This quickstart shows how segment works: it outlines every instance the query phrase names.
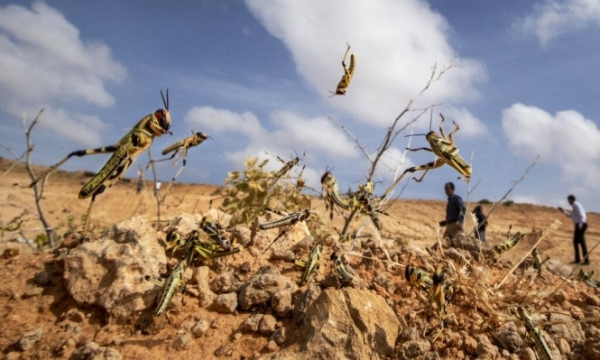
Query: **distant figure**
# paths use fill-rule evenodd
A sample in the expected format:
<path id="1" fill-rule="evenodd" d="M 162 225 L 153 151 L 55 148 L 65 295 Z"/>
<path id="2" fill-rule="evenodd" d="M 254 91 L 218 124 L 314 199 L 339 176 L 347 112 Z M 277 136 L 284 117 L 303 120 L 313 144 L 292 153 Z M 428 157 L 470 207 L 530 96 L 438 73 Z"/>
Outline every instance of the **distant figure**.
<path id="1" fill-rule="evenodd" d="M 138 181 L 136 187 L 136 194 L 140 194 L 144 186 L 144 175 L 141 166 L 140 167 L 139 165 L 137 175 L 138 173 Z"/>
<path id="2" fill-rule="evenodd" d="M 573 243 L 575 252 L 575 260 L 573 264 L 589 265 L 590 263 L 588 256 L 587 248 L 585 240 L 585 233 L 587 229 L 586 212 L 580 203 L 576 201 L 575 196 L 569 195 L 567 198 L 569 203 L 572 207 L 572 211 L 565 210 L 561 207 L 557 208 L 568 217 L 571 218 L 575 226 Z M 578 245 L 582 247 L 583 262 L 581 262 Z"/>
<path id="3" fill-rule="evenodd" d="M 155 185 L 155 196 L 158 196 L 158 193 L 161 187 L 162 183 L 159 181 L 157 181 Z"/>
<path id="4" fill-rule="evenodd" d="M 477 205 L 474 209 L 473 212 L 477 220 L 477 232 L 476 230 L 475 235 L 481 242 L 486 242 L 486 227 L 488 223 L 486 216 L 483 214 L 481 205 Z"/>
<path id="5" fill-rule="evenodd" d="M 464 215 L 466 211 L 466 208 L 461 197 L 455 194 L 455 185 L 451 182 L 447 182 L 444 187 L 445 192 L 448 197 L 448 202 L 446 208 L 446 219 L 438 224 L 446 227 L 443 237 L 451 239 L 458 233 L 462 232 L 463 228 Z"/>

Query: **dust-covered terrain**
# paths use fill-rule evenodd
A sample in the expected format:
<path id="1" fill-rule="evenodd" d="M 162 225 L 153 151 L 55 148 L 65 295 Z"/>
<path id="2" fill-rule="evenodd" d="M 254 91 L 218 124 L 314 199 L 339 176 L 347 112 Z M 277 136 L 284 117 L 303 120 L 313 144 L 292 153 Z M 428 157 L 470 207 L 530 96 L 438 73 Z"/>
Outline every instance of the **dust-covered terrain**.
<path id="1" fill-rule="evenodd" d="M 56 172 L 48 180 L 41 205 L 61 244 L 57 249 L 36 250 L 35 236 L 44 232 L 36 214 L 29 178 L 20 164 L 0 178 L 0 214 L 3 225 L 22 215 L 22 238 L 15 232 L 3 231 L 0 250 L 4 281 L 0 294 L 0 347 L 6 359 L 52 358 L 85 359 L 273 358 L 372 359 L 463 359 L 486 358 L 535 359 L 535 345 L 517 311 L 518 306 L 531 313 L 555 359 L 600 359 L 600 292 L 570 274 L 579 270 L 568 264 L 573 258 L 572 223 L 555 209 L 525 204 L 499 205 L 491 216 L 486 245 L 463 235 L 451 243 L 440 238 L 436 223 L 444 218 L 443 192 L 439 188 L 441 201 L 396 200 L 383 217 L 382 243 L 368 230 L 352 243 L 341 244 L 334 235 L 323 239 L 320 266 L 306 286 L 300 281 L 305 271 L 294 264 L 294 259 L 306 259 L 316 243 L 305 223 L 298 223 L 267 252 L 263 251 L 278 234 L 278 229 L 256 232 L 240 224 L 226 231 L 242 250 L 236 254 L 190 266 L 184 274 L 188 282 L 184 293 L 176 293 L 165 312 L 158 317 L 153 314 L 160 288 L 143 277 L 167 275 L 178 262 L 178 257 L 165 250 L 167 228 L 186 234 L 194 229 L 206 213 L 226 226 L 229 216 L 217 211 L 219 199 L 210 204 L 216 186 L 175 184 L 161 209 L 161 224 L 156 232 L 157 208 L 150 181 L 138 195 L 135 181 L 118 183 L 98 197 L 91 220 L 92 240 L 83 242 L 76 233 L 90 200 L 79 200 L 76 193 L 89 178 L 83 173 Z M 432 275 L 436 269 L 445 271 L 444 284 L 453 291 L 440 290 L 436 298 L 435 285 L 424 289 L 405 280 L 406 265 L 417 266 Z M 505 240 L 508 227 L 526 234 L 514 248 L 499 256 L 490 248 Z M 537 248 L 546 261 L 539 275 L 532 268 L 531 256 L 513 271 L 513 266 L 541 239 Z M 600 241 L 600 215 L 588 214 L 588 249 Z M 344 263 L 354 275 L 354 280 L 342 283 L 330 254 L 344 254 Z M 320 199 L 312 198 L 311 209 L 328 222 L 328 212 Z M 593 251 L 585 271 L 599 270 L 600 253 Z M 337 215 L 330 227 L 339 229 L 343 222 Z M 0 175 L 11 162 L 1 161 Z M 563 223 L 554 229 L 551 225 L 557 219 Z"/>

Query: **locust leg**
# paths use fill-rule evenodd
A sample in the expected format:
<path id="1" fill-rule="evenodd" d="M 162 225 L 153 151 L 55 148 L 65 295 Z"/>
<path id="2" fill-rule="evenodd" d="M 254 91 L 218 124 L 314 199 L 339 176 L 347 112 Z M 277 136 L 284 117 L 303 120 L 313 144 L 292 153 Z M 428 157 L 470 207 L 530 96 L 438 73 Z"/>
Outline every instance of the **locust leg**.
<path id="1" fill-rule="evenodd" d="M 73 156 L 83 157 L 83 156 L 95 154 L 110 153 L 115 152 L 118 146 L 112 146 L 102 147 L 94 149 L 80 150 L 72 152 L 60 161 L 49 168 L 45 173 L 34 180 L 28 187 L 32 187 L 36 185 L 40 180 L 45 178 L 49 175 Z"/>
<path id="2" fill-rule="evenodd" d="M 151 165 L 151 164 L 155 163 L 160 162 L 171 160 L 178 154 L 179 150 L 178 148 L 173 154 L 171 157 L 157 160 L 153 160 L 149 161 L 147 165 L 146 166 L 146 170 L 148 170 Z M 185 165 L 185 159 L 184 161 L 184 167 Z"/>
<path id="3" fill-rule="evenodd" d="M 442 138 L 447 140 L 447 138 L 445 134 L 443 129 L 443 125 L 445 121 L 445 117 L 440 113 L 441 120 L 440 123 L 439 127 L 440 133 Z"/>
<path id="4" fill-rule="evenodd" d="M 98 189 L 92 196 L 89 207 L 88 208 L 85 220 L 83 224 L 82 235 L 82 237 L 85 237 L 86 232 L 89 221 L 90 223 L 90 218 L 92 210 L 95 200 L 96 196 L 102 193 L 106 189 L 106 185 L 101 185 Z"/>
<path id="5" fill-rule="evenodd" d="M 424 150 L 429 152 L 433 152 L 433 150 L 429 148 L 423 147 L 421 148 L 413 148 L 415 149 L 410 148 L 406 148 L 406 150 L 415 152 L 417 151 Z"/>
<path id="6" fill-rule="evenodd" d="M 412 178 L 417 182 L 421 182 L 425 176 L 428 171 L 434 169 L 438 168 L 444 165 L 446 163 L 440 158 L 439 158 L 434 161 L 426 164 L 406 169 L 402 176 L 408 172 L 413 173 L 417 171 L 421 171 L 424 170 L 424 172 L 422 176 L 418 179 L 415 177 Z"/>
<path id="7" fill-rule="evenodd" d="M 450 142 L 452 146 L 454 146 L 453 135 L 455 133 L 460 129 L 459 125 L 455 122 L 452 123 L 455 125 L 455 129 L 449 134 L 448 139 Z"/>

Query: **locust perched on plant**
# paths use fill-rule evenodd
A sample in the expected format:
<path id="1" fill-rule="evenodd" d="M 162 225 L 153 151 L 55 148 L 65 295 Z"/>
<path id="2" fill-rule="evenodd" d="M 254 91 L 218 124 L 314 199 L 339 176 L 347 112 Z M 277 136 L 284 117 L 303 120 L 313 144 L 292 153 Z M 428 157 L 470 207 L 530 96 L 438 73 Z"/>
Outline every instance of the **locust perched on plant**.
<path id="1" fill-rule="evenodd" d="M 299 222 L 309 220 L 311 213 L 310 209 L 305 209 L 305 210 L 297 212 L 292 213 L 281 218 L 266 222 L 259 225 L 259 229 L 264 230 L 276 228 L 284 226 L 289 226 L 288 228 L 275 238 L 263 252 L 263 253 L 267 251 L 277 240 L 286 234 L 290 230 L 292 226 Z M 281 213 L 277 211 L 271 210 L 281 215 Z"/>
<path id="2" fill-rule="evenodd" d="M 297 156 L 290 160 L 291 161 L 286 162 L 282 159 L 278 157 L 276 158 L 280 161 L 284 163 L 283 167 L 276 172 L 273 176 L 273 180 L 271 182 L 270 186 L 272 186 L 283 176 L 289 172 L 292 168 L 298 164 L 300 160 L 299 156 Z"/>
<path id="3" fill-rule="evenodd" d="M 495 252 L 499 255 L 509 250 L 515 246 L 524 235 L 519 232 L 515 233 L 511 238 L 510 233 L 512 226 L 513 225 L 510 225 L 506 240 L 500 244 L 495 246 L 494 247 Z"/>
<path id="4" fill-rule="evenodd" d="M 458 179 L 469 181 L 472 174 L 472 168 L 459 154 L 459 150 L 454 144 L 453 136 L 461 127 L 454 121 L 455 129 L 446 136 L 443 130 L 443 125 L 445 121 L 444 115 L 440 114 L 441 120 L 439 128 L 441 136 L 432 131 L 425 135 L 430 147 L 429 149 L 425 147 L 413 149 L 407 148 L 410 151 L 418 151 L 423 150 L 434 153 L 437 158 L 433 161 L 426 164 L 409 168 L 405 170 L 402 174 L 390 187 L 385 193 L 383 197 L 387 196 L 396 185 L 401 181 L 405 174 L 424 170 L 423 175 L 418 179 L 413 176 L 414 181 L 421 182 L 429 170 L 435 169 L 447 164 L 456 170 L 463 176 Z"/>
<path id="5" fill-rule="evenodd" d="M 150 281 L 162 287 L 161 293 L 157 301 L 157 305 L 155 311 L 155 315 L 160 315 L 164 312 L 175 293 L 179 291 L 183 291 L 185 287 L 184 280 L 184 274 L 188 264 L 188 259 L 181 259 L 166 280 L 153 277 L 146 275 L 144 280 Z"/>
<path id="6" fill-rule="evenodd" d="M 187 157 L 187 152 L 189 148 L 194 147 L 199 145 L 207 139 L 212 139 L 210 136 L 202 132 L 198 132 L 194 133 L 192 130 L 192 135 L 173 144 L 169 146 L 162 150 L 162 155 L 166 155 L 173 152 L 172 156 L 168 158 L 164 159 L 150 161 L 146 167 L 147 170 L 151 164 L 158 162 L 167 161 L 173 159 L 181 150 L 183 155 L 183 165 L 175 175 L 172 180 L 172 183 L 174 183 L 176 179 L 186 165 Z"/>
<path id="7" fill-rule="evenodd" d="M 86 228 L 90 221 L 90 217 L 93 205 L 96 197 L 121 179 L 129 167 L 137 157 L 141 153 L 147 149 L 151 144 L 155 137 L 159 137 L 169 132 L 171 124 L 171 119 L 169 111 L 169 99 L 167 90 L 166 100 L 161 90 L 161 95 L 165 109 L 160 109 L 151 114 L 146 116 L 137 123 L 130 132 L 120 139 L 117 144 L 100 148 L 74 151 L 57 163 L 49 168 L 44 174 L 33 181 L 30 185 L 31 188 L 42 179 L 46 179 L 49 174 L 54 171 L 73 156 L 80 157 L 95 154 L 112 153 L 111 157 L 98 174 L 91 179 L 79 192 L 79 198 L 83 199 L 91 197 L 91 200 L 83 226 L 83 233 L 85 236 Z"/>
<path id="8" fill-rule="evenodd" d="M 305 268 L 302 278 L 301 283 L 302 285 L 306 285 L 310 280 L 314 274 L 314 273 L 319 267 L 320 258 L 322 251 L 322 246 L 321 242 L 317 242 L 317 244 L 313 248 L 310 253 L 307 261 L 299 260 L 295 260 L 295 264 L 296 266 Z"/>
<path id="9" fill-rule="evenodd" d="M 321 179 L 321 183 L 324 190 L 326 194 L 326 202 L 330 209 L 330 218 L 333 219 L 333 206 L 334 204 L 341 208 L 345 210 L 350 210 L 350 204 L 347 199 L 342 198 L 339 192 L 339 188 L 336 181 L 334 176 L 330 171 L 326 171 L 323 175 Z"/>
<path id="10" fill-rule="evenodd" d="M 517 306 L 517 313 L 520 320 L 524 323 L 527 333 L 528 338 L 533 342 L 538 358 L 546 360 L 553 360 L 554 356 L 552 351 L 549 346 L 540 329 L 535 323 L 531 315 L 521 306 Z"/>
<path id="11" fill-rule="evenodd" d="M 344 70 L 344 74 L 338 84 L 335 93 L 330 91 L 333 95 L 331 96 L 340 95 L 345 95 L 347 89 L 352 79 L 355 69 L 356 64 L 355 55 L 353 54 L 350 55 L 350 65 L 347 67 L 345 63 L 346 58 L 350 49 L 350 45 L 347 43 L 347 49 L 343 56 L 342 65 Z"/>
<path id="12" fill-rule="evenodd" d="M 550 257 L 546 257 L 546 259 L 542 260 L 541 256 L 538 251 L 537 247 L 532 250 L 532 254 L 534 261 L 533 266 L 537 271 L 538 276 L 542 275 L 541 274 L 543 265 L 550 259 Z"/>

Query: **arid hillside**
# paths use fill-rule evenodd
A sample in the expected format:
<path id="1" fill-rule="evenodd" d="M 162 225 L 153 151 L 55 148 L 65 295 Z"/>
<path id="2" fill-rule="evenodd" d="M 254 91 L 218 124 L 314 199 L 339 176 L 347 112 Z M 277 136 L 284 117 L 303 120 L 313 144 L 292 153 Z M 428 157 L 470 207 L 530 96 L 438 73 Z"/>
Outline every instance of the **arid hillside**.
<path id="1" fill-rule="evenodd" d="M 19 216 L 21 236 L 9 229 L 3 232 L 0 245 L 0 264 L 5 274 L 0 294 L 0 350 L 5 359 L 234 359 L 536 359 L 536 345 L 517 309 L 526 309 L 532 312 L 555 359 L 600 359 L 600 291 L 569 275 L 579 270 L 567 264 L 573 259 L 572 223 L 555 209 L 525 204 L 498 205 L 490 219 L 487 244 L 482 245 L 468 236 L 458 236 L 454 242 L 441 241 L 437 224 L 444 217 L 445 201 L 395 200 L 383 218 L 382 242 L 374 241 L 367 230 L 351 249 L 330 235 L 317 244 L 303 223 L 298 224 L 268 252 L 264 251 L 278 233 L 277 229 L 255 233 L 241 224 L 227 231 L 241 251 L 229 256 L 193 264 L 182 274 L 186 282 L 185 292 L 177 291 L 162 315 L 153 315 L 160 289 L 146 278 L 169 274 L 181 261 L 172 251 L 165 251 L 166 229 L 174 229 L 184 235 L 197 228 L 202 215 L 210 212 L 226 224 L 228 215 L 215 210 L 221 200 L 212 195 L 218 186 L 174 184 L 161 207 L 159 232 L 155 230 L 158 213 L 152 182 L 146 182 L 141 194 L 136 194 L 136 181 L 123 181 L 98 196 L 91 221 L 92 241 L 83 241 L 76 235 L 68 235 L 58 249 L 36 249 L 35 237 L 42 233 L 26 171 L 19 163 L 6 173 L 12 162 L 0 160 L 0 219 L 5 226 Z M 90 179 L 89 174 L 57 172 L 48 179 L 41 205 L 49 223 L 56 229 L 58 243 L 65 234 L 78 230 L 90 201 L 76 198 L 81 186 Z M 525 266 L 512 269 L 541 236 L 538 248 L 543 258 L 551 257 L 538 274 L 527 260 Z M 490 247 L 503 241 L 510 224 L 513 230 L 528 234 L 514 248 L 498 257 Z M 408 265 L 446 275 L 431 283 L 407 282 L 405 272 Z M 302 281 L 305 271 L 298 266 L 319 246 L 319 265 L 305 285 Z M 600 241 L 600 215 L 589 214 L 588 248 Z M 346 257 L 342 262 L 352 274 L 351 280 L 344 280 L 335 261 L 329 259 L 334 252 Z M 311 198 L 311 209 L 328 221 L 329 215 L 320 199 Z M 585 271 L 600 270 L 600 252 L 593 251 Z M 340 215 L 335 215 L 333 227 L 341 228 Z M 563 223 L 555 229 L 548 230 L 556 218 Z M 365 219 L 360 217 L 354 225 L 359 226 Z M 381 244 L 390 256 L 391 263 L 382 250 Z"/>

